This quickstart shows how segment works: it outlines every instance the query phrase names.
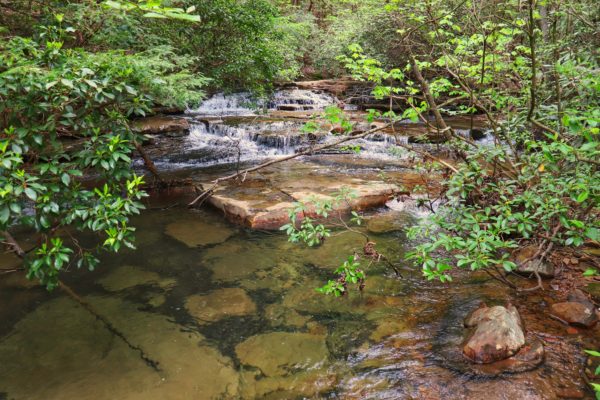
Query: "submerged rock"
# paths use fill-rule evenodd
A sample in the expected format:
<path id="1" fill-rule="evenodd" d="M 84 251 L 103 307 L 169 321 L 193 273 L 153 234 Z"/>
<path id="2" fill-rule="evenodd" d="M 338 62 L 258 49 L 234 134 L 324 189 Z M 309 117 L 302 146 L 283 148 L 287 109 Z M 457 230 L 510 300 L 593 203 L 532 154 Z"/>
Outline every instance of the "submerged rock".
<path id="1" fill-rule="evenodd" d="M 272 332 L 251 337 L 235 347 L 236 354 L 242 364 L 259 368 L 263 374 L 269 377 L 284 375 L 295 369 L 301 369 L 308 370 L 321 365 L 326 361 L 328 354 L 324 336 L 315 335 L 304 333 Z"/>
<path id="2" fill-rule="evenodd" d="M 283 307 L 281 304 L 271 304 L 265 308 L 265 316 L 273 326 L 291 326 L 300 328 L 306 326 L 307 322 L 311 320 L 311 317 L 302 315 L 295 310 Z"/>
<path id="3" fill-rule="evenodd" d="M 319 394 L 333 388 L 337 380 L 336 375 L 327 371 L 318 370 L 310 370 L 287 376 L 264 377 L 255 371 L 244 371 L 242 374 L 241 397 L 245 399 L 279 399 L 302 398 L 313 398 Z"/>
<path id="4" fill-rule="evenodd" d="M 204 254 L 202 259 L 205 266 L 209 268 L 213 272 L 212 279 L 216 281 L 231 282 L 235 282 L 247 278 L 253 279 L 257 272 L 270 269 L 276 266 L 278 262 L 278 255 L 274 253 L 270 247 L 264 246 L 250 241 L 244 242 L 232 240 L 209 249 Z"/>
<path id="5" fill-rule="evenodd" d="M 154 399 L 168 400 L 191 399 L 234 399 L 238 392 L 239 376 L 230 359 L 205 342 L 203 337 L 197 333 L 182 330 L 181 326 L 168 321 L 167 315 L 139 311 L 139 305 L 116 298 L 87 296 L 83 299 L 100 313 L 133 344 L 145 352 L 145 356 L 159 363 L 159 371 L 152 369 L 140 356 L 140 352 L 128 346 L 93 315 L 69 298 L 61 297 L 45 302 L 18 322 L 10 335 L 0 340 L 0 391 L 6 391 L 10 399 L 46 400 L 53 399 L 135 400 Z"/>
<path id="6" fill-rule="evenodd" d="M 525 343 L 525 338 L 522 327 L 521 319 L 517 310 L 514 306 L 510 305 L 506 307 L 500 306 L 488 307 L 484 305 L 476 310 L 466 318 L 464 323 L 467 328 L 474 328 L 473 332 L 469 336 L 463 348 L 463 354 L 471 361 L 482 364 L 486 363 L 490 363 L 508 358 L 516 354 Z"/>
<path id="7" fill-rule="evenodd" d="M 370 218 L 367 223 L 367 228 L 369 232 L 377 234 L 398 231 L 403 229 L 410 225 L 413 221 L 413 217 L 409 213 L 403 212 L 389 212 L 385 213 L 379 214 Z"/>
<path id="8" fill-rule="evenodd" d="M 384 320 L 377 321 L 377 325 L 376 329 L 372 332 L 369 338 L 375 342 L 379 342 L 383 339 L 387 337 L 405 332 L 409 328 L 411 327 L 407 321 L 383 319 Z"/>
<path id="9" fill-rule="evenodd" d="M 200 323 L 210 323 L 221 319 L 225 317 L 240 316 L 251 314 L 256 311 L 256 306 L 252 300 L 243 289 L 237 288 L 227 288 L 214 291 L 207 295 L 194 295 L 189 297 L 186 301 L 185 306 L 189 313 Z"/>
<path id="10" fill-rule="evenodd" d="M 537 246 L 528 246 L 518 250 L 514 256 L 514 260 L 518 266 L 516 272 L 525 275 L 534 275 L 536 270 L 542 278 L 553 278 L 555 275 L 555 268 L 553 264 L 539 259 L 540 258 L 531 259 L 536 253 L 538 249 Z"/>
<path id="11" fill-rule="evenodd" d="M 600 302 L 600 283 L 589 283 L 585 288 L 585 290 L 595 301 Z"/>
<path id="12" fill-rule="evenodd" d="M 167 225 L 166 230 L 166 234 L 176 239 L 190 247 L 204 246 L 213 244 L 222 243 L 235 233 L 226 226 L 221 224 L 214 224 L 200 220 L 181 220 Z"/>
<path id="13" fill-rule="evenodd" d="M 173 278 L 163 278 L 157 272 L 147 271 L 137 267 L 126 265 L 115 270 L 97 282 L 107 290 L 112 292 L 116 292 L 133 287 L 141 285 L 152 285 L 160 287 L 162 289 L 167 289 L 172 287 L 176 284 L 176 280 Z"/>

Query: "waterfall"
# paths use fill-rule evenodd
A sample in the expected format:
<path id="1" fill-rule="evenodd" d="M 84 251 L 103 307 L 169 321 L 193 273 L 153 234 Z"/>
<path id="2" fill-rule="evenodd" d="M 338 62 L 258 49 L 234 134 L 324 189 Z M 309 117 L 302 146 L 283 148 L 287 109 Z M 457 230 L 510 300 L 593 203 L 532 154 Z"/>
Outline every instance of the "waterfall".
<path id="1" fill-rule="evenodd" d="M 188 109 L 186 113 L 201 116 L 247 116 L 257 114 L 258 110 L 262 109 L 286 111 L 304 111 L 321 110 L 330 105 L 334 105 L 339 104 L 339 100 L 334 96 L 324 92 L 299 89 L 287 89 L 276 91 L 273 95 L 266 99 L 257 98 L 247 92 L 228 94 L 219 93 L 204 101 L 197 109 Z"/>

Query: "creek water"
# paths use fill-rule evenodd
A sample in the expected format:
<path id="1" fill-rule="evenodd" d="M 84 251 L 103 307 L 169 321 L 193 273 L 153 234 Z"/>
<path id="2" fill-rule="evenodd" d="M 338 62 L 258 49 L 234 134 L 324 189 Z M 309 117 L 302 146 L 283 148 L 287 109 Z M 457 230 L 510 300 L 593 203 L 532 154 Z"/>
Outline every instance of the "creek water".
<path id="1" fill-rule="evenodd" d="M 282 233 L 254 231 L 226 222 L 219 213 L 207 208 L 191 209 L 184 206 L 164 207 L 173 203 L 173 196 L 151 198 L 148 210 L 132 221 L 137 228 L 137 249 L 102 255 L 100 266 L 93 272 L 71 269 L 62 279 L 79 295 L 80 302 L 60 290 L 50 293 L 17 274 L 0 275 L 0 400 L 227 399 L 555 399 L 564 390 L 584 390 L 580 377 L 581 338 L 567 335 L 563 326 L 544 315 L 548 294 L 517 297 L 505 287 L 478 274 L 460 276 L 451 284 L 428 282 L 405 262 L 402 255 L 414 245 L 405 238 L 405 228 L 413 222 L 417 213 L 384 209 L 371 211 L 361 230 L 377 243 L 377 249 L 402 270 L 400 277 L 383 264 L 361 260 L 367 274 L 366 288 L 361 292 L 352 287 L 348 296 L 337 298 L 319 294 L 314 290 L 335 276 L 334 269 L 365 244 L 362 235 L 339 230 L 316 249 L 290 243 Z M 517 375 L 483 376 L 466 363 L 458 350 L 463 335 L 462 318 L 480 303 L 503 304 L 510 299 L 517 304 L 530 335 L 540 335 L 546 346 L 546 360 L 540 368 Z M 198 179 L 216 173 L 191 156 L 183 164 L 194 167 L 183 174 Z M 198 147 L 193 136 L 184 139 L 178 151 L 185 154 Z M 170 163 L 177 162 L 165 155 L 160 164 L 165 171 Z M 93 243 L 95 238 L 79 235 L 82 244 Z M 5 266 L 14 261 L 4 255 L 0 262 Z M 102 316 L 99 320 L 89 309 Z"/>

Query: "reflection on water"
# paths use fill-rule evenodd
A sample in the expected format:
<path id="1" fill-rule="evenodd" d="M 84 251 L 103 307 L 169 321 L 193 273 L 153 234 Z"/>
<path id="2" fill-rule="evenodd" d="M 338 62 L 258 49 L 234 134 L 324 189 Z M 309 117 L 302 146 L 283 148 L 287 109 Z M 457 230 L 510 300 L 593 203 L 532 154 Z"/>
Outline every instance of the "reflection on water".
<path id="1" fill-rule="evenodd" d="M 405 273 L 402 279 L 379 266 L 369 268 L 366 290 L 340 299 L 322 296 L 313 290 L 329 278 L 336 264 L 361 245 L 361 236 L 349 234 L 334 236 L 318 250 L 288 243 L 282 234 L 250 232 L 224 222 L 220 216 L 207 211 L 181 208 L 164 211 L 148 211 L 137 221 L 139 249 L 105 257 L 96 272 L 73 271 L 65 276 L 67 283 L 129 340 L 159 365 L 155 371 L 134 351 L 76 302 L 59 292 L 49 294 L 12 274 L 0 280 L 0 399 L 101 399 L 289 399 L 300 398 L 457 399 L 552 399 L 558 389 L 578 385 L 578 370 L 571 367 L 575 351 L 565 342 L 560 353 L 547 343 L 549 355 L 545 367 L 521 375 L 482 379 L 461 368 L 462 362 L 446 356 L 448 347 L 458 345 L 461 317 L 479 301 L 504 302 L 509 293 L 495 284 L 479 280 L 448 286 L 423 282 L 418 274 Z M 373 236 L 381 251 L 399 263 L 406 242 L 401 231 Z"/>

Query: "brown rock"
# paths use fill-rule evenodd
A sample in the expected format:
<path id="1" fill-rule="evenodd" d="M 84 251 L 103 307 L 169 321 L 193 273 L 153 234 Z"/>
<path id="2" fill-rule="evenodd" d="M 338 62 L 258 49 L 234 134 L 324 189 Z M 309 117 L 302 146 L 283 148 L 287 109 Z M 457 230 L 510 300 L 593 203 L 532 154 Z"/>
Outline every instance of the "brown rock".
<path id="1" fill-rule="evenodd" d="M 582 391 L 576 388 L 567 388 L 559 390 L 556 393 L 559 398 L 572 399 L 581 399 L 585 398 L 585 393 Z"/>
<path id="2" fill-rule="evenodd" d="M 531 344 L 525 344 L 514 356 L 493 363 L 478 365 L 476 371 L 477 373 L 490 376 L 495 376 L 504 373 L 519 373 L 529 371 L 540 365 L 544 360 L 545 351 L 541 341 L 534 339 Z"/>
<path id="3" fill-rule="evenodd" d="M 574 335 L 579 333 L 579 330 L 577 328 L 569 326 L 566 330 L 568 335 L 569 334 Z"/>
<path id="4" fill-rule="evenodd" d="M 510 304 L 506 307 L 500 306 L 488 307 L 484 306 L 476 310 L 464 320 L 466 328 L 474 328 L 472 333 L 467 339 L 463 348 L 463 354 L 470 360 L 477 363 L 490 363 L 508 358 L 516 354 L 525 343 L 525 339 L 519 314 L 516 308 Z"/>
<path id="5" fill-rule="evenodd" d="M 589 327 L 593 326 L 598 320 L 594 307 L 589 304 L 584 304 L 579 302 L 569 301 L 568 302 L 556 303 L 551 306 L 551 311 L 552 315 L 565 322 L 576 326 Z"/>
<path id="6" fill-rule="evenodd" d="M 292 369 L 298 369 L 310 370 L 322 365 L 326 361 L 328 354 L 325 337 L 306 333 L 272 332 L 251 337 L 235 347 L 236 354 L 242 364 L 259 368 L 263 374 L 269 377 L 285 375 Z"/>
<path id="7" fill-rule="evenodd" d="M 225 317 L 240 316 L 251 314 L 256 311 L 256 306 L 252 300 L 243 289 L 237 288 L 225 288 L 214 291 L 207 295 L 202 296 L 198 295 L 192 295 L 186 301 L 185 306 L 189 313 L 200 323 L 208 323 L 213 322 Z"/>
<path id="8" fill-rule="evenodd" d="M 166 134 L 170 136 L 186 135 L 189 131 L 189 123 L 186 119 L 182 118 L 163 116 L 153 116 L 136 120 L 132 124 L 132 129 L 137 132 L 143 134 Z"/>

